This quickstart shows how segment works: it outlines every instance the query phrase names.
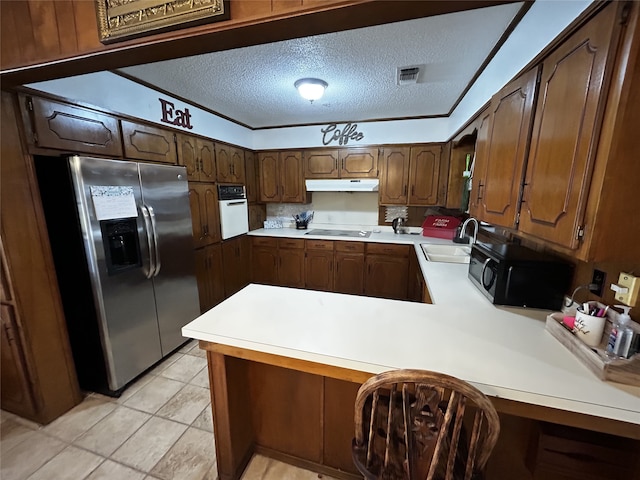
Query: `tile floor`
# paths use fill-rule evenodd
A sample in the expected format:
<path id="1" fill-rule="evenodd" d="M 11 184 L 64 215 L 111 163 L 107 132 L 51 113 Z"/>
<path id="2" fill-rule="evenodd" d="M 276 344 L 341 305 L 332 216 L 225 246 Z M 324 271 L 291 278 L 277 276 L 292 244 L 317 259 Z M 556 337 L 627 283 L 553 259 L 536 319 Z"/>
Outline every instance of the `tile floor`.
<path id="1" fill-rule="evenodd" d="M 94 393 L 88 394 L 82 403 L 50 424 L 42 426 L 3 411 L 0 417 L 0 479 L 8 480 L 215 480 L 217 476 L 206 358 L 196 342 L 192 340 L 133 384 L 117 399 Z M 245 472 L 242 480 L 310 480 L 318 478 L 318 474 L 256 455 Z"/>

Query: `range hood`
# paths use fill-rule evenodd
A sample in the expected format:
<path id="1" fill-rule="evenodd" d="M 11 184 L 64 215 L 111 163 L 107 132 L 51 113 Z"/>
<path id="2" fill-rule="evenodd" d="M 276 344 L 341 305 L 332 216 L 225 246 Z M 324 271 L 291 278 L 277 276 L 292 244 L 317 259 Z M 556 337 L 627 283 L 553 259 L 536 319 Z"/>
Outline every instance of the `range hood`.
<path id="1" fill-rule="evenodd" d="M 311 192 L 315 191 L 334 192 L 378 192 L 379 180 L 377 179 L 307 179 L 305 182 L 307 191 Z"/>

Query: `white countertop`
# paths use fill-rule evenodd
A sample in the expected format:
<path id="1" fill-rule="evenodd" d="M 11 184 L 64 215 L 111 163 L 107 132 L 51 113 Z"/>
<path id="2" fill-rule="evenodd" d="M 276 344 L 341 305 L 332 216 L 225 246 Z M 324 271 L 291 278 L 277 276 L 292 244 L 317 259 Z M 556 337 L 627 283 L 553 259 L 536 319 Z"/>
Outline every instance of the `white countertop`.
<path id="1" fill-rule="evenodd" d="M 184 327 L 182 333 L 186 337 L 376 374 L 390 369 L 413 368 L 439 371 L 468 381 L 490 396 L 633 423 L 640 425 L 640 388 L 600 380 L 584 366 L 563 346 L 544 329 L 547 311 L 493 306 L 467 278 L 468 264 L 427 262 L 418 244 L 452 242 L 411 235 L 398 235 L 384 232 L 359 241 L 414 243 L 434 305 L 289 288 L 251 284 Z M 294 229 L 252 231 L 273 236 L 298 236 Z"/>

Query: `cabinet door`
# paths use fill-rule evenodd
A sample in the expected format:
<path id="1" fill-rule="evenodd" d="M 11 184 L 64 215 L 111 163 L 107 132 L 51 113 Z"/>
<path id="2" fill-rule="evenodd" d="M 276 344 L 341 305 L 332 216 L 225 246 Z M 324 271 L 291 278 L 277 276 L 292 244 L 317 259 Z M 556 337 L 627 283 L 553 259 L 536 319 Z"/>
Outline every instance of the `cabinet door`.
<path id="1" fill-rule="evenodd" d="M 257 174 L 256 157 L 253 151 L 244 150 L 245 168 L 245 175 L 246 177 L 245 182 L 247 199 L 249 204 L 258 202 L 258 183 Z"/>
<path id="2" fill-rule="evenodd" d="M 124 156 L 130 159 L 145 160 L 173 164 L 177 164 L 176 144 L 173 132 L 147 125 L 121 120 L 124 149 Z"/>
<path id="3" fill-rule="evenodd" d="M 408 258 L 376 255 L 367 255 L 365 260 L 366 264 L 365 281 L 365 295 L 375 297 L 404 300 L 407 299 L 408 291 L 407 287 L 408 273 Z"/>
<path id="4" fill-rule="evenodd" d="M 222 257 L 220 244 L 213 244 L 201 249 L 195 250 L 196 274 L 198 284 L 201 314 L 205 312 L 224 300 L 224 282 L 222 268 Z"/>
<path id="5" fill-rule="evenodd" d="M 281 197 L 279 188 L 280 182 L 278 152 L 260 152 L 258 156 L 259 186 L 259 197 L 261 202 L 280 202 Z"/>
<path id="6" fill-rule="evenodd" d="M 71 152 L 91 153 L 100 155 L 121 157 L 123 152 L 117 118 L 86 109 L 36 97 L 21 97 L 21 101 L 27 102 L 27 108 L 30 112 L 34 138 L 34 144 L 40 147 L 59 149 Z"/>
<path id="7" fill-rule="evenodd" d="M 227 298 L 241 289 L 248 284 L 250 275 L 249 268 L 249 257 L 250 253 L 248 243 L 247 235 L 242 235 L 229 240 L 222 243 L 222 248 L 223 268 L 225 297 Z"/>
<path id="8" fill-rule="evenodd" d="M 609 57 L 614 58 L 610 48 L 616 17 L 617 4 L 611 3 L 600 13 L 563 43 L 542 63 L 542 76 L 536 109 L 520 217 L 519 230 L 571 249 L 578 248 L 583 229 L 584 213 L 599 133 L 603 100 L 606 96 L 603 87 L 609 70 L 607 63 Z"/>
<path id="9" fill-rule="evenodd" d="M 232 183 L 245 184 L 245 165 L 244 150 L 237 148 L 230 148 L 231 160 Z"/>
<path id="10" fill-rule="evenodd" d="M 298 249 L 280 248 L 278 254 L 279 259 L 278 272 L 278 283 L 280 286 L 295 287 L 303 288 L 305 285 L 304 265 L 305 266 L 305 254 L 304 249 Z"/>
<path id="11" fill-rule="evenodd" d="M 297 151 L 280 152 L 280 163 L 279 167 L 280 177 L 281 199 L 282 203 L 303 203 L 305 200 L 305 189 L 302 174 L 302 164 L 301 153 Z"/>
<path id="12" fill-rule="evenodd" d="M 333 270 L 334 256 L 333 251 L 324 251 L 308 250 L 305 254 L 305 287 L 309 289 L 327 291 L 333 291 Z"/>
<path id="13" fill-rule="evenodd" d="M 191 211 L 194 242 L 194 247 L 196 248 L 220 241 L 219 208 L 216 188 L 214 184 L 189 184 L 189 194 Z"/>
<path id="14" fill-rule="evenodd" d="M 326 149 L 324 150 L 310 150 L 304 152 L 304 178 L 318 179 L 327 178 L 338 178 L 340 173 L 339 166 L 339 151 L 336 149 Z"/>
<path id="15" fill-rule="evenodd" d="M 478 128 L 475 150 L 475 156 L 473 169 L 472 190 L 469 194 L 469 214 L 483 221 L 481 208 L 482 196 L 485 192 L 484 178 L 489 154 L 489 142 L 491 131 L 491 107 L 483 112 Z M 465 196 L 464 189 L 466 188 L 463 184 L 462 191 L 462 195 Z"/>
<path id="16" fill-rule="evenodd" d="M 380 162 L 380 204 L 387 205 L 406 205 L 408 197 L 408 186 L 410 155 L 410 147 L 395 147 L 393 148 L 385 148 L 382 152 L 382 156 Z"/>
<path id="17" fill-rule="evenodd" d="M 252 275 L 252 282 L 270 285 L 278 285 L 278 253 L 277 248 L 263 247 L 255 247 L 254 245 L 252 252 L 252 259 L 251 263 Z"/>
<path id="18" fill-rule="evenodd" d="M 34 409 L 34 399 L 31 385 L 29 381 L 27 365 L 18 333 L 17 321 L 13 306 L 2 304 L 0 308 L 1 325 L 2 329 L 0 333 L 0 353 L 1 359 L 0 392 L 2 408 L 17 413 L 22 412 L 30 414 Z"/>
<path id="19" fill-rule="evenodd" d="M 233 183 L 234 178 L 232 173 L 233 165 L 233 158 L 231 148 L 230 146 L 223 144 L 216 143 L 215 146 L 216 163 L 217 181 L 221 183 Z"/>
<path id="20" fill-rule="evenodd" d="M 415 249 L 412 249 L 409 258 L 408 287 L 408 300 L 415 302 L 423 302 L 424 298 L 424 292 L 426 287 L 420 267 Z M 428 304 L 432 302 L 424 302 Z"/>
<path id="21" fill-rule="evenodd" d="M 187 177 L 189 181 L 196 181 L 200 180 L 200 176 L 199 161 L 197 151 L 197 141 L 195 137 L 182 134 L 176 134 L 178 164 L 184 166 L 187 171 Z"/>
<path id="22" fill-rule="evenodd" d="M 213 142 L 198 138 L 196 143 L 197 147 L 197 157 L 199 165 L 198 169 L 199 171 L 199 181 L 215 182 L 216 178 L 216 172 L 215 147 Z"/>
<path id="23" fill-rule="evenodd" d="M 342 149 L 339 151 L 340 169 L 340 176 L 343 178 L 378 178 L 378 148 L 354 148 L 352 149 Z"/>
<path id="24" fill-rule="evenodd" d="M 538 71 L 536 67 L 499 91 L 493 98 L 491 104 L 491 121 L 490 136 L 486 152 L 487 156 L 483 161 L 481 184 L 484 185 L 479 207 L 479 215 L 481 219 L 492 224 L 515 228 L 517 224 L 518 204 L 524 173 L 527 150 L 530 136 Z"/>
<path id="25" fill-rule="evenodd" d="M 408 205 L 438 205 L 438 193 L 442 146 L 421 146 L 419 147 L 411 147 L 410 152 L 410 166 L 409 179 L 410 189 Z"/>
<path id="26" fill-rule="evenodd" d="M 364 254 L 356 254 L 340 252 L 335 252 L 335 259 L 334 291 L 340 293 L 360 295 L 364 294 L 364 281 L 365 259 Z"/>

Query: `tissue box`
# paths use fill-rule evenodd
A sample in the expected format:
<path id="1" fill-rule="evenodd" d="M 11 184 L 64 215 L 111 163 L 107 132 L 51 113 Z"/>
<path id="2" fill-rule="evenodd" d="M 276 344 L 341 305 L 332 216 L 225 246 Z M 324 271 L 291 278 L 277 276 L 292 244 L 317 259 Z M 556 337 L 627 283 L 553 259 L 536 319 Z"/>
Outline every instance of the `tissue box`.
<path id="1" fill-rule="evenodd" d="M 457 228 L 461 222 L 458 218 L 452 216 L 438 215 L 428 215 L 425 219 L 422 225 L 422 236 L 439 238 L 452 240 L 454 238 Z"/>

